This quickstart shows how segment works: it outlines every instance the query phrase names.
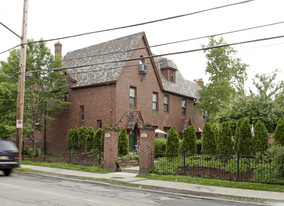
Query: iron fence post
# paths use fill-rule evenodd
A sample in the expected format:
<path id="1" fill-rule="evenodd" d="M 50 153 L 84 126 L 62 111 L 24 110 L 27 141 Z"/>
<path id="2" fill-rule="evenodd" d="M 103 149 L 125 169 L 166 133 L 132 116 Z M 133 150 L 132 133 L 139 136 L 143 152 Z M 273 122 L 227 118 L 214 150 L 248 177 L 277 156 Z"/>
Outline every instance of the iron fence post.
<path id="1" fill-rule="evenodd" d="M 99 165 L 101 165 L 101 140 L 99 140 Z"/>
<path id="2" fill-rule="evenodd" d="M 185 158 L 185 150 L 184 148 L 183 155 L 184 159 L 182 160 L 184 160 L 184 164 L 183 175 L 185 175 L 185 165 L 186 167 Z"/>
<path id="3" fill-rule="evenodd" d="M 238 183 L 239 179 L 239 159 L 240 153 L 239 155 L 239 150 L 237 150 L 237 178 L 236 180 Z"/>

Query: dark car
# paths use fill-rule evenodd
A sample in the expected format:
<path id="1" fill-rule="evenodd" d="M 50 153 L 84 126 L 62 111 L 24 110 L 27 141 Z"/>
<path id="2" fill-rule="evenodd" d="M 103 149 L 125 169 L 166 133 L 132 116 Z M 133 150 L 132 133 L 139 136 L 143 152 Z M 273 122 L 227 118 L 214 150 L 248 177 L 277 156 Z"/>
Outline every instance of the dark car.
<path id="1" fill-rule="evenodd" d="M 11 141 L 4 140 L 0 140 L 0 170 L 2 170 L 4 172 L 5 176 L 9 176 L 12 171 L 12 169 L 18 167 L 19 165 L 19 152 L 17 148 L 13 142 Z"/>

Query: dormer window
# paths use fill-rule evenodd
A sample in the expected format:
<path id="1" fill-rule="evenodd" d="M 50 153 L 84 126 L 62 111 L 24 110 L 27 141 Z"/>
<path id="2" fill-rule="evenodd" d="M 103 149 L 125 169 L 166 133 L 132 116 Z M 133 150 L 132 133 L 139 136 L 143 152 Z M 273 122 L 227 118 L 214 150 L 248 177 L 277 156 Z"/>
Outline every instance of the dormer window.
<path id="1" fill-rule="evenodd" d="M 173 82 L 174 82 L 174 71 L 171 70 L 170 73 L 170 81 Z"/>

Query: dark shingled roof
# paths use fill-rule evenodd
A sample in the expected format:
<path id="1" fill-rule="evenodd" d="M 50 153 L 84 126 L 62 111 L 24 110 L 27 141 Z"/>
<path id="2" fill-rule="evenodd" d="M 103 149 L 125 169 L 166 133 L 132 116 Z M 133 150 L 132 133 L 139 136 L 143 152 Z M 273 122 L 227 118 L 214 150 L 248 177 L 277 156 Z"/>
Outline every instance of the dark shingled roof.
<path id="1" fill-rule="evenodd" d="M 117 80 L 120 74 L 126 63 L 126 62 L 109 63 L 105 64 L 99 64 L 105 62 L 112 62 L 121 60 L 125 60 L 129 59 L 133 52 L 132 48 L 133 49 L 137 48 L 137 45 L 143 36 L 144 32 L 139 33 L 106 42 L 88 47 L 66 53 L 64 65 L 66 67 L 73 67 L 76 69 L 68 70 L 67 72 L 69 76 L 76 82 L 72 86 L 72 88 L 87 86 L 102 83 L 112 82 Z M 92 66 L 81 67 L 80 65 L 93 65 Z M 78 69 L 76 66 L 80 66 Z M 94 65 L 91 64 L 98 64 Z"/>
<path id="2" fill-rule="evenodd" d="M 72 80 L 73 84 L 70 88 L 83 87 L 103 83 L 113 82 L 117 80 L 126 63 L 125 61 L 121 62 L 102 64 L 99 63 L 111 62 L 129 59 L 141 40 L 146 33 L 143 32 L 135 34 L 116 39 L 99 44 L 73 51 L 67 53 L 65 57 L 64 67 L 70 67 L 75 68 L 67 70 L 67 73 Z M 156 65 L 164 90 L 170 92 L 189 97 L 199 99 L 198 91 L 201 89 L 199 84 L 191 81 L 185 80 L 179 71 L 175 63 L 167 58 L 155 58 Z M 176 83 L 172 83 L 165 78 L 160 69 L 165 69 L 170 68 L 176 70 Z M 84 67 L 81 65 L 87 65 Z M 77 69 L 76 66 L 80 66 Z"/>

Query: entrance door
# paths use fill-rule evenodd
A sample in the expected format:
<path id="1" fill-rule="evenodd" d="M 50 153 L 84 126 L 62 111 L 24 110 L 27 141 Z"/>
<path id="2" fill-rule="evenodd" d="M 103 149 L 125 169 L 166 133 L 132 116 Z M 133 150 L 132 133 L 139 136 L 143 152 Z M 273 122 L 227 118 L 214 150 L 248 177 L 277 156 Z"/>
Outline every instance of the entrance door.
<path id="1" fill-rule="evenodd" d="M 134 151 L 135 149 L 135 145 L 134 147 L 135 143 L 135 131 L 131 131 L 129 135 L 129 151 Z"/>

